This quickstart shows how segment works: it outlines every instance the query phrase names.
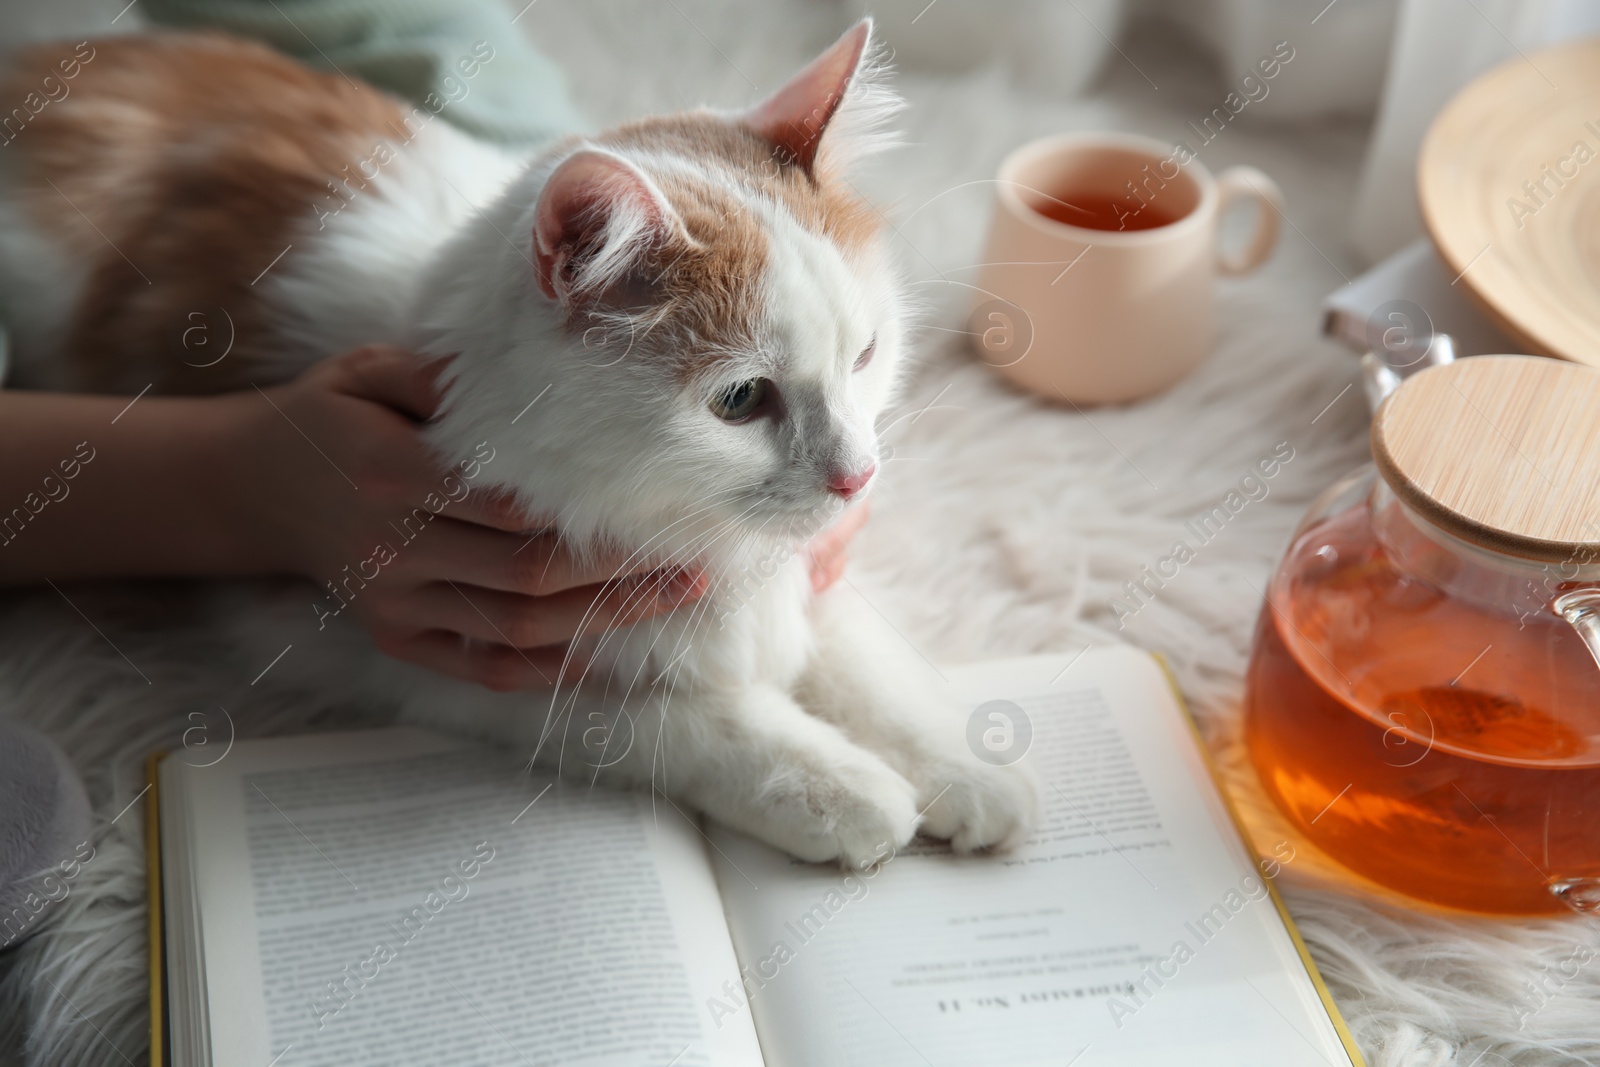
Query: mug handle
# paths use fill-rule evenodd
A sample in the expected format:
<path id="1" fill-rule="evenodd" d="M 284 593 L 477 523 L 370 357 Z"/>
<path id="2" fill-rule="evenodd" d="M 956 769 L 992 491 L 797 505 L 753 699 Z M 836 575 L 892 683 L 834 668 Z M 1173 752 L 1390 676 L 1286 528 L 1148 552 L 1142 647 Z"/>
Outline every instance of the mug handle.
<path id="1" fill-rule="evenodd" d="M 1217 267 L 1223 275 L 1242 275 L 1255 270 L 1269 258 L 1277 240 L 1285 198 L 1276 182 L 1259 169 L 1249 166 L 1234 166 L 1221 173 L 1216 180 L 1219 193 L 1219 217 L 1237 200 L 1248 198 L 1257 201 L 1255 232 L 1242 251 L 1233 257 L 1217 253 Z"/>

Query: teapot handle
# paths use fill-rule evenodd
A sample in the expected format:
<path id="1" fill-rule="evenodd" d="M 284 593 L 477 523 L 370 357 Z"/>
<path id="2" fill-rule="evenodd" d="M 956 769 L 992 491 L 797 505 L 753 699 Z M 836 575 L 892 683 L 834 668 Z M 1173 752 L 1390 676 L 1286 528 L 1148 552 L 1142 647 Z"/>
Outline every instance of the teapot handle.
<path id="1" fill-rule="evenodd" d="M 1428 346 L 1419 356 L 1402 360 L 1395 358 L 1397 354 L 1379 349 L 1370 350 L 1361 358 L 1361 371 L 1364 390 L 1370 411 L 1375 413 L 1382 401 L 1400 385 L 1403 380 L 1414 374 L 1431 367 L 1453 362 L 1458 358 L 1454 338 L 1445 333 L 1433 333 L 1429 338 Z"/>
<path id="2" fill-rule="evenodd" d="M 1600 667 L 1600 588 L 1583 588 L 1564 593 L 1551 602 L 1550 609 L 1572 626 Z M 1548 885 L 1551 892 L 1566 905 L 1577 911 L 1588 913 L 1600 912 L 1600 878 L 1588 876 L 1563 877 L 1552 872 Z"/>
<path id="3" fill-rule="evenodd" d="M 1563 593 L 1551 603 L 1551 609 L 1568 623 L 1577 633 L 1600 667 L 1600 588 L 1584 588 Z"/>

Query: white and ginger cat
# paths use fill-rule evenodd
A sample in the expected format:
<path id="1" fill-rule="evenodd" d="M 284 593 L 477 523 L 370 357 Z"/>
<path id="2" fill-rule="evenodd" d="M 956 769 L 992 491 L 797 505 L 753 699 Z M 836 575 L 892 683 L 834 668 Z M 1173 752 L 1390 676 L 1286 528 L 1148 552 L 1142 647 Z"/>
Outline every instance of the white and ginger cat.
<path id="1" fill-rule="evenodd" d="M 877 212 L 855 193 L 850 168 L 882 144 L 881 125 L 896 107 L 864 21 L 754 109 L 653 117 L 518 157 L 471 141 L 430 113 L 244 43 L 213 35 L 163 35 L 86 43 L 71 57 L 75 79 L 0 146 L 0 291 L 13 294 L 14 385 L 101 392 L 212 392 L 290 378 L 314 358 L 378 340 L 450 355 L 445 409 L 426 432 L 446 463 L 493 449 L 481 481 L 510 491 L 578 551 L 618 544 L 641 560 L 703 567 L 710 592 L 674 613 L 585 640 L 586 678 L 551 694 L 487 692 L 385 660 L 348 619 L 322 629 L 307 586 L 238 615 L 237 631 L 263 659 L 296 642 L 274 677 L 399 703 L 405 717 L 521 744 L 542 761 L 623 784 L 653 787 L 807 860 L 868 864 L 922 831 L 962 850 L 1014 846 L 1028 833 L 1036 797 L 1029 773 L 979 761 L 965 744 L 965 710 L 898 634 L 847 589 L 813 596 L 799 545 L 873 482 L 881 456 L 874 422 L 892 398 L 904 344 L 904 308 Z M 65 76 L 64 57 L 46 46 L 13 57 L 0 85 L 5 100 Z M 228 357 L 208 365 L 179 342 L 194 313 L 221 310 L 236 331 Z"/>

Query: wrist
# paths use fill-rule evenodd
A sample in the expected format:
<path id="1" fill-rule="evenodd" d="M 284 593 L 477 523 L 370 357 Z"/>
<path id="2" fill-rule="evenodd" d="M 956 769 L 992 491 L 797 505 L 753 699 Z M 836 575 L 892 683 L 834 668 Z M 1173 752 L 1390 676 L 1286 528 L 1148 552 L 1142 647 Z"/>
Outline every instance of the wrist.
<path id="1" fill-rule="evenodd" d="M 211 397 L 197 431 L 207 519 L 218 549 L 229 562 L 225 571 L 240 574 L 309 574 L 310 567 L 304 557 L 303 541 L 292 521 L 294 513 L 277 490 L 273 477 L 281 460 L 278 427 L 271 420 L 282 418 L 253 390 Z"/>

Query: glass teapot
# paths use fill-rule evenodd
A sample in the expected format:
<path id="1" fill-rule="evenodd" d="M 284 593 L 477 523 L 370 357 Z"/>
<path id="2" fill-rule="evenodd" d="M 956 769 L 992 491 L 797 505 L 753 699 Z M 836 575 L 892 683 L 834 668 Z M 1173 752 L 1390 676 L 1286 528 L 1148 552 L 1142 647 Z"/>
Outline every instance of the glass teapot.
<path id="1" fill-rule="evenodd" d="M 1600 909 L 1600 370 L 1538 357 L 1482 356 L 1428 368 L 1396 385 L 1373 419 L 1373 463 L 1326 491 L 1303 520 L 1271 581 L 1258 623 L 1247 680 L 1246 735 L 1251 756 L 1268 794 L 1308 837 L 1348 867 L 1391 888 L 1440 905 L 1486 912 L 1533 913 Z"/>

